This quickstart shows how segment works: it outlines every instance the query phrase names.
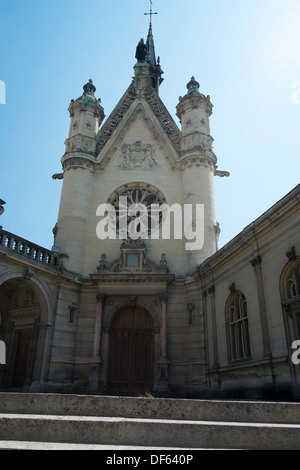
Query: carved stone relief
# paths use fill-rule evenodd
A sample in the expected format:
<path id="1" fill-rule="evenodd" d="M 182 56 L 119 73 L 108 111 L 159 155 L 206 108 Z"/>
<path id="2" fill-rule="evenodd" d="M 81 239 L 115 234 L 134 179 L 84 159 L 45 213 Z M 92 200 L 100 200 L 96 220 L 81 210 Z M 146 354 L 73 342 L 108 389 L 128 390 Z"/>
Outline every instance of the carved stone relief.
<path id="1" fill-rule="evenodd" d="M 159 166 L 155 160 L 153 154 L 153 150 L 152 145 L 148 144 L 143 144 L 139 141 L 135 142 L 137 143 L 131 145 L 127 144 L 123 145 L 121 150 L 122 162 L 120 167 L 124 169 L 138 169 L 136 168 L 147 169 L 153 168 Z"/>
<path id="2" fill-rule="evenodd" d="M 93 171 L 93 164 L 89 160 L 82 158 L 77 157 L 73 157 L 68 159 L 63 163 L 63 169 L 64 171 L 70 168 L 87 168 L 92 171 Z"/>

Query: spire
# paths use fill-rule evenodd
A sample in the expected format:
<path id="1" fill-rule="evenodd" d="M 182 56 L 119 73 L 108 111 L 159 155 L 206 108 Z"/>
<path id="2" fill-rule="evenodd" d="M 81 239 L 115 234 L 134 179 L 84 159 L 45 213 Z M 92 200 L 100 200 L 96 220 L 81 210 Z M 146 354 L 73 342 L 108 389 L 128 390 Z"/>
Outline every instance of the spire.
<path id="1" fill-rule="evenodd" d="M 152 30 L 152 26 L 151 22 L 150 22 L 148 34 L 146 43 L 147 47 L 147 62 L 152 65 L 156 66 L 157 65 L 155 51 L 154 40 Z"/>
<path id="2" fill-rule="evenodd" d="M 150 77 L 152 84 L 158 94 L 159 86 L 163 82 L 162 76 L 163 72 L 160 66 L 160 58 L 156 59 L 155 49 L 154 42 L 152 27 L 152 16 L 158 14 L 157 12 L 153 12 L 152 7 L 152 0 L 150 0 L 150 12 L 144 14 L 150 16 L 150 22 L 149 27 L 146 44 L 146 62 L 148 63 L 150 72 Z"/>

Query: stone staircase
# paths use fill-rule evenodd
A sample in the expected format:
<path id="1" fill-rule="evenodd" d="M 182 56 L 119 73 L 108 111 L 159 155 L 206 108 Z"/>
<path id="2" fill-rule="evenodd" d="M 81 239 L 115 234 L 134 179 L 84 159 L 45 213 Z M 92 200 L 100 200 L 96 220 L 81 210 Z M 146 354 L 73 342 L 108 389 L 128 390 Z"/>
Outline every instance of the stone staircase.
<path id="1" fill-rule="evenodd" d="M 65 445 L 84 448 L 90 447 L 107 449 L 120 448 L 219 449 L 300 450 L 300 403 L 293 403 L 242 401 L 188 400 L 176 399 L 119 397 L 84 395 L 21 393 L 0 393 L 0 449 L 11 448 L 24 448 L 37 449 L 46 444 L 53 448 Z"/>

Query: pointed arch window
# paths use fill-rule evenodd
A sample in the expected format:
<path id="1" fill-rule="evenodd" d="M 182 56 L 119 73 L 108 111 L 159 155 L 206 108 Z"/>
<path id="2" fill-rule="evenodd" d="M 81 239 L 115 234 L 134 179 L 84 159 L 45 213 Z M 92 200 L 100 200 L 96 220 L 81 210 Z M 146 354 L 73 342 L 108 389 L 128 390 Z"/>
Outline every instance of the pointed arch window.
<path id="1" fill-rule="evenodd" d="M 228 343 L 229 361 L 232 362 L 246 359 L 251 357 L 248 322 L 247 303 L 245 297 L 241 292 L 238 291 L 231 294 L 227 302 L 226 311 L 228 338 Z"/>

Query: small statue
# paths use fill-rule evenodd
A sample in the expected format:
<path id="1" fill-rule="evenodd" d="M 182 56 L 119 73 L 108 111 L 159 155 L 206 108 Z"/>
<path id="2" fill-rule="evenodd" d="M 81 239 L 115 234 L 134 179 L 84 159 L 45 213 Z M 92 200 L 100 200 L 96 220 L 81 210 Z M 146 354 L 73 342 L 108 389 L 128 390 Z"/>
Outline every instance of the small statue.
<path id="1" fill-rule="evenodd" d="M 138 62 L 145 62 L 146 57 L 147 53 L 147 47 L 143 39 L 141 39 L 138 44 L 136 50 L 136 54 L 135 58 L 136 58 Z"/>
<path id="2" fill-rule="evenodd" d="M 108 263 L 106 258 L 106 254 L 102 254 L 101 256 L 101 260 L 99 262 L 99 266 L 97 267 L 97 271 L 100 272 L 100 271 L 108 269 Z"/>
<path id="3" fill-rule="evenodd" d="M 160 266 L 163 267 L 167 267 L 168 263 L 167 261 L 166 254 L 164 253 L 161 254 Z"/>

